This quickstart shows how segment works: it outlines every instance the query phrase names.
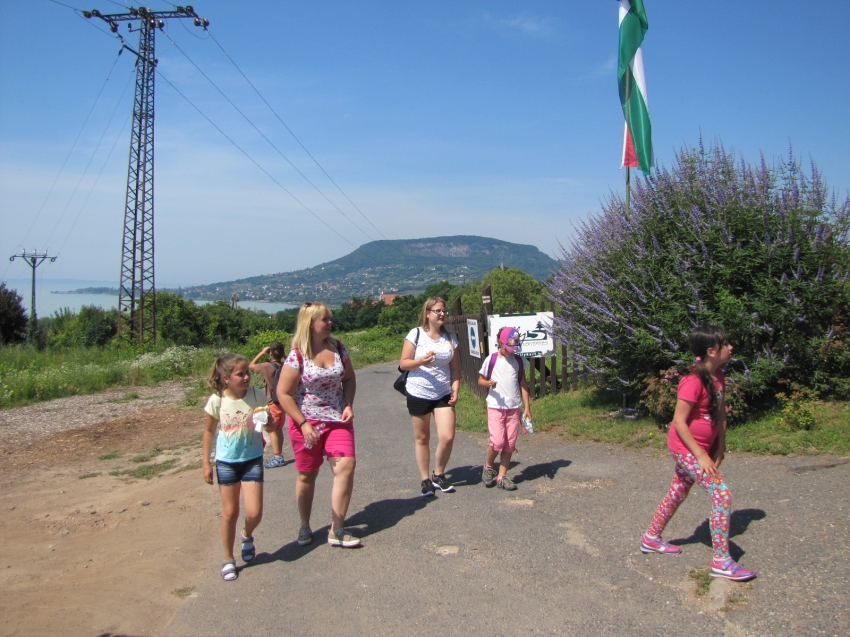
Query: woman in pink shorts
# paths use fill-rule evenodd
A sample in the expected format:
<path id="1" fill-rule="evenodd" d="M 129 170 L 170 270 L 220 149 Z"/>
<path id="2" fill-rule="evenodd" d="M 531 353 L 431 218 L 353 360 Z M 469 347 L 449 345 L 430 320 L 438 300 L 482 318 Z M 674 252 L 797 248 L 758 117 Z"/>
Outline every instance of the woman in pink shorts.
<path id="1" fill-rule="evenodd" d="M 313 542 L 310 522 L 316 479 L 325 455 L 334 474 L 332 493 L 332 523 L 327 542 L 332 546 L 355 547 L 360 545 L 360 539 L 345 531 L 344 524 L 353 488 L 354 471 L 356 467 L 353 422 L 353 404 L 356 388 L 355 374 L 346 349 L 342 343 L 331 336 L 332 321 L 330 310 L 323 302 L 308 302 L 301 307 L 289 354 L 281 370 L 277 393 L 281 406 L 288 417 L 288 426 L 295 459 L 297 478 L 295 492 L 301 523 L 297 541 L 300 546 Z"/>

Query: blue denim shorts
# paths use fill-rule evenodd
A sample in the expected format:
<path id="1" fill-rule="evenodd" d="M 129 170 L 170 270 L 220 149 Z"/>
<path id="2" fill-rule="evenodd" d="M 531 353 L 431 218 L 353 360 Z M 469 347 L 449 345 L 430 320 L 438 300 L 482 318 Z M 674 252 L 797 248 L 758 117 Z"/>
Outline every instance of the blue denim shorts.
<path id="1" fill-rule="evenodd" d="M 246 461 L 233 463 L 216 460 L 216 473 L 219 485 L 231 485 L 243 482 L 264 482 L 264 475 L 263 456 L 258 457 L 258 458 Z"/>

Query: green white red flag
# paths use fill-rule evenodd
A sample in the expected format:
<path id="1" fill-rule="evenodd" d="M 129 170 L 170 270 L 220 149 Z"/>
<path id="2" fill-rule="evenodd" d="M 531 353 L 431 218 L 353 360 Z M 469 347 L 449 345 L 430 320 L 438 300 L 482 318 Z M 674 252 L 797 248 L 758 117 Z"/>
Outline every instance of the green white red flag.
<path id="1" fill-rule="evenodd" d="M 618 74 L 619 94 L 625 120 L 625 127 L 622 166 L 637 167 L 646 174 L 654 164 L 648 99 L 641 44 L 649 27 L 643 0 L 620 0 L 619 19 L 619 51 Z"/>

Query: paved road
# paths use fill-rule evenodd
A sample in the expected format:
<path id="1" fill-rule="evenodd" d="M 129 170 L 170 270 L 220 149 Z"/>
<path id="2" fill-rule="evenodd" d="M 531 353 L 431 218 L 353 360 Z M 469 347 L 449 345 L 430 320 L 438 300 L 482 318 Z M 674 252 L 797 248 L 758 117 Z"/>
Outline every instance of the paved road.
<path id="1" fill-rule="evenodd" d="M 211 565 L 196 584 L 197 595 L 188 599 L 166 629 L 166 635 L 355 635 L 489 636 L 531 634 L 574 635 L 766 635 L 850 635 L 850 464 L 843 459 L 730 456 L 723 470 L 733 492 L 732 555 L 761 574 L 750 584 L 731 584 L 735 595 L 723 611 L 711 611 L 705 596 L 697 597 L 689 571 L 710 562 L 709 497 L 696 489 L 672 521 L 664 537 L 684 545 L 682 556 L 641 555 L 637 541 L 669 483 L 673 463 L 662 454 L 591 443 L 577 444 L 550 433 L 521 438 L 513 474 L 520 489 L 512 493 L 484 488 L 479 478 L 487 441 L 484 435 L 458 433 L 449 472 L 458 492 L 421 499 L 410 425 L 403 398 L 389 388 L 396 372 L 391 364 L 359 370 L 356 421 L 358 464 L 349 522 L 363 538 L 364 548 L 349 550 L 328 547 L 330 473 L 326 465 L 319 478 L 313 523 L 315 543 L 302 549 L 295 542 L 298 524 L 293 492 L 293 466 L 267 471 L 265 518 L 256 535 L 260 555 L 233 583 L 223 583 L 218 576 L 216 529 L 210 529 Z"/>

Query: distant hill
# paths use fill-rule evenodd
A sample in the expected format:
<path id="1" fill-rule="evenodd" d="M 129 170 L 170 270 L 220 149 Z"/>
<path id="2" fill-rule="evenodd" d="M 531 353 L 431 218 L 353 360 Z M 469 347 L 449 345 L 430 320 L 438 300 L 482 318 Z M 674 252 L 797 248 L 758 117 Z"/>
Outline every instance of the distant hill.
<path id="1" fill-rule="evenodd" d="M 296 271 L 258 276 L 234 281 L 182 288 L 178 291 L 186 298 L 201 299 L 229 299 L 233 291 L 243 300 L 295 303 L 317 299 L 333 304 L 343 303 L 353 296 L 368 298 L 383 293 L 421 293 L 427 285 L 444 280 L 457 284 L 478 280 L 500 265 L 517 268 L 541 280 L 549 276 L 557 262 L 535 247 L 475 236 L 452 236 L 420 239 L 375 241 L 363 245 L 342 258 L 310 268 Z"/>

